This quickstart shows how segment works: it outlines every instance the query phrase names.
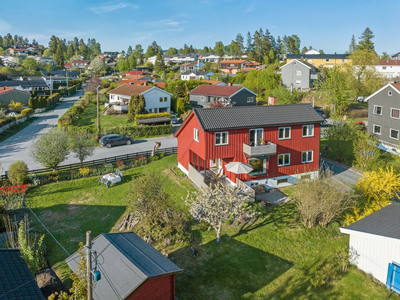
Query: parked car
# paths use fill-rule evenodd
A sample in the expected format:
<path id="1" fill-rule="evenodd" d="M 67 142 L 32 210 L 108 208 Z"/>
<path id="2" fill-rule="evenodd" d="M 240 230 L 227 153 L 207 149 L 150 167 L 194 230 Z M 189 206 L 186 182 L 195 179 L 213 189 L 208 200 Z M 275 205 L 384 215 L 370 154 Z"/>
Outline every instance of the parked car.
<path id="1" fill-rule="evenodd" d="M 327 116 L 325 112 L 321 109 L 315 109 L 315 110 L 321 117 L 326 118 Z"/>
<path id="2" fill-rule="evenodd" d="M 177 124 L 179 122 L 178 118 L 174 115 L 171 115 L 171 123 L 173 124 Z"/>
<path id="3" fill-rule="evenodd" d="M 357 101 L 360 103 L 364 103 L 369 101 L 365 101 L 366 99 L 366 97 L 363 97 L 361 96 L 357 98 Z"/>
<path id="4" fill-rule="evenodd" d="M 122 136 L 118 134 L 110 134 L 102 137 L 99 142 L 100 146 L 111 148 L 112 146 L 123 145 L 129 145 L 133 143 L 133 139 L 130 137 L 126 136 Z"/>

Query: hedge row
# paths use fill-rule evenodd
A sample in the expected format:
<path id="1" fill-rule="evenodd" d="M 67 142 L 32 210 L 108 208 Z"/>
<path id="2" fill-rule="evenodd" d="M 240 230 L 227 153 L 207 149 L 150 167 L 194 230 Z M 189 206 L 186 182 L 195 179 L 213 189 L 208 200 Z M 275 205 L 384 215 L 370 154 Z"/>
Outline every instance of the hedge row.
<path id="1" fill-rule="evenodd" d="M 21 111 L 21 116 L 23 117 L 32 115 L 34 112 L 32 108 L 28 108 Z"/>
<path id="2" fill-rule="evenodd" d="M 72 126 L 73 124 L 73 120 L 77 118 L 83 112 L 84 108 L 88 105 L 90 100 L 90 96 L 89 95 L 85 95 L 79 100 L 75 102 L 73 106 L 72 106 L 59 118 L 58 122 L 58 126 L 61 127 L 65 127 Z"/>
<path id="3" fill-rule="evenodd" d="M 153 118 L 166 117 L 171 118 L 171 114 L 167 112 L 163 113 L 156 113 L 142 114 L 138 114 L 135 116 L 135 120 L 148 119 Z"/>
<path id="4" fill-rule="evenodd" d="M 15 121 L 16 119 L 16 117 L 6 117 L 2 119 L 0 119 L 0 127 L 4 126 Z"/>
<path id="5" fill-rule="evenodd" d="M 43 96 L 37 97 L 30 97 L 28 102 L 28 106 L 33 109 L 44 108 L 50 107 L 51 106 L 58 102 L 60 100 L 61 96 L 59 93 L 55 93 L 50 97 Z"/>
<path id="6" fill-rule="evenodd" d="M 102 133 L 107 134 L 117 134 L 130 136 L 135 139 L 135 138 L 139 138 L 155 136 L 167 135 L 172 134 L 172 125 L 152 125 L 130 126 L 125 126 L 110 128 L 102 128 Z"/>

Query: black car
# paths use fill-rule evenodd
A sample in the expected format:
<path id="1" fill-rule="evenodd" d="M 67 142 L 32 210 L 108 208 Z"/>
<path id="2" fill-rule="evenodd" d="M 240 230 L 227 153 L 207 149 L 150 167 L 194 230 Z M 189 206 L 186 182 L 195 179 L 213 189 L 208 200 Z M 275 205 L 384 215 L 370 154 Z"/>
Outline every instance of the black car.
<path id="1" fill-rule="evenodd" d="M 108 148 L 111 148 L 112 146 L 123 145 L 129 145 L 133 143 L 133 139 L 131 138 L 132 137 L 122 136 L 118 134 L 110 134 L 102 137 L 99 142 L 100 146 L 104 146 Z"/>
<path id="2" fill-rule="evenodd" d="M 315 109 L 315 110 L 321 117 L 326 118 L 326 113 L 321 109 Z"/>

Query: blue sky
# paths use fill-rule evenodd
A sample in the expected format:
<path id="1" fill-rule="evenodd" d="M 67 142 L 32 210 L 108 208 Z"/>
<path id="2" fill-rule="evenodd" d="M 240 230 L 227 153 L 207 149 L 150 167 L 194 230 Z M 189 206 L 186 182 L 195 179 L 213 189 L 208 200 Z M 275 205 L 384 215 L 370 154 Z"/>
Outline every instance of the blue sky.
<path id="1" fill-rule="evenodd" d="M 214 46 L 216 41 L 221 41 L 225 44 L 229 44 L 239 31 L 245 38 L 248 31 L 252 33 L 260 28 L 268 29 L 274 37 L 295 34 L 301 38 L 301 48 L 312 46 L 317 50 L 322 49 L 327 53 L 342 53 L 347 50 L 353 33 L 357 39 L 367 26 L 374 32 L 375 48 L 379 55 L 384 51 L 390 54 L 400 51 L 398 16 L 400 0 L 370 1 L 351 0 L 323 1 L 283 0 L 277 1 L 199 0 L 147 1 L 125 0 L 104 1 L 72 0 L 63 1 L 55 0 L 43 0 L 29 1 L 31 0 L 3 1 L 0 16 L 0 35 L 4 36 L 8 33 L 21 35 L 30 39 L 34 38 L 47 47 L 51 34 L 69 40 L 76 36 L 83 39 L 94 38 L 101 43 L 102 51 L 117 51 L 126 50 L 129 45 L 141 44 L 145 50 L 154 39 L 164 49 L 171 47 L 181 48 L 184 43 L 199 48 L 206 46 Z"/>

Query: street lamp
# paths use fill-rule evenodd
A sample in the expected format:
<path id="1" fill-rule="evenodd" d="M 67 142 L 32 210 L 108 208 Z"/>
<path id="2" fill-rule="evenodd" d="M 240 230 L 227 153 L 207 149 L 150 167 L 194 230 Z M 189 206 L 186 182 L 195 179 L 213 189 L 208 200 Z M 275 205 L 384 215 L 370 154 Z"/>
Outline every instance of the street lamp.
<path id="1" fill-rule="evenodd" d="M 98 90 L 101 86 L 102 85 L 98 85 L 96 89 L 97 93 L 97 130 L 98 130 L 97 135 L 97 139 L 99 142 L 100 136 L 100 125 L 99 108 L 99 90 Z"/>

